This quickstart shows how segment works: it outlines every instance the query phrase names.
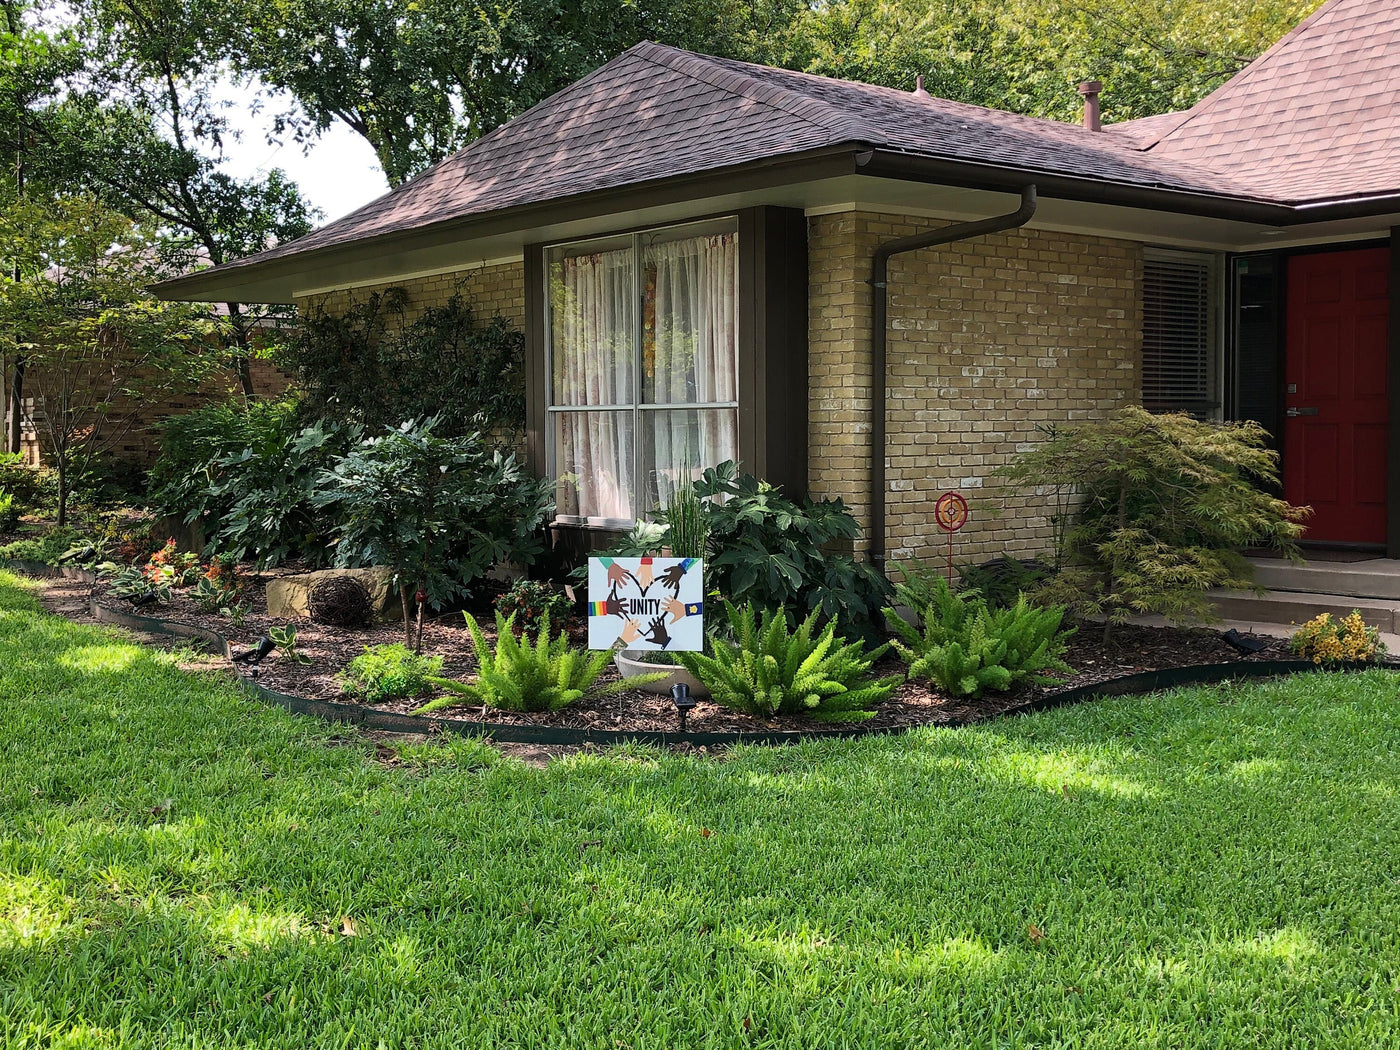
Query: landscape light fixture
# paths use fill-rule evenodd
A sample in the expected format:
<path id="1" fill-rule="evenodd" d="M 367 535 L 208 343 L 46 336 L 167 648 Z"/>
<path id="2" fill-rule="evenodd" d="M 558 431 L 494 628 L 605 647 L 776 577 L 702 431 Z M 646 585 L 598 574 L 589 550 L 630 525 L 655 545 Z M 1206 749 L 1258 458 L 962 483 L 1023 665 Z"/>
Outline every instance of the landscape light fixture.
<path id="1" fill-rule="evenodd" d="M 681 732 L 686 732 L 686 721 L 689 711 L 696 706 L 696 701 L 690 694 L 689 686 L 685 683 L 678 682 L 673 684 L 670 691 L 673 702 L 678 712 Z"/>
<path id="2" fill-rule="evenodd" d="M 259 674 L 259 665 L 276 647 L 268 636 L 259 636 L 253 648 L 230 658 L 236 664 L 251 663 L 251 677 L 256 678 Z"/>

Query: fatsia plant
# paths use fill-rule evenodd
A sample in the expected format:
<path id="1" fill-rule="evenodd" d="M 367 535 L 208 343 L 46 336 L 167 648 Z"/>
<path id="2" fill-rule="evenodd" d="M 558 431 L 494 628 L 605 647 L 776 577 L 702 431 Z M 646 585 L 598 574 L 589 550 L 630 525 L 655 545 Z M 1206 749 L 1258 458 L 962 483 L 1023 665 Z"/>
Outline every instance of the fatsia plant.
<path id="1" fill-rule="evenodd" d="M 514 630 L 514 613 L 508 618 L 496 612 L 497 640 L 493 646 L 471 613 L 464 614 L 479 667 L 476 681 L 467 683 L 434 677 L 430 683 L 455 695 L 434 700 L 414 713 L 427 713 L 461 702 L 457 696 L 503 710 L 531 712 L 555 711 L 590 695 L 605 696 L 666 677 L 665 673 L 639 676 L 596 687 L 595 683 L 612 658 L 610 650 L 587 653 L 572 646 L 566 633 L 553 636 L 547 612 L 543 615 L 534 640 L 525 631 L 517 640 Z"/>
<path id="2" fill-rule="evenodd" d="M 552 506 L 548 484 L 525 473 L 514 457 L 490 446 L 476 434 L 447 439 L 434 433 L 435 419 L 408 422 L 362 442 L 321 475 L 318 503 L 331 508 L 338 518 L 336 563 L 342 566 L 386 565 L 392 569 L 402 597 L 406 643 L 415 643 L 411 609 L 418 609 L 417 649 L 422 649 L 422 605 L 444 601 L 458 595 L 500 559 L 529 564 L 541 548 L 537 534 Z"/>
<path id="3" fill-rule="evenodd" d="M 1135 614 L 1159 613 L 1174 621 L 1214 619 L 1206 591 L 1214 587 L 1253 588 L 1253 571 L 1241 551 L 1266 546 L 1293 558 L 1307 508 L 1296 508 L 1271 493 L 1277 482 L 1277 454 L 1266 446 L 1267 433 L 1255 423 L 1216 424 L 1180 414 L 1154 415 L 1139 407 L 1126 407 L 1104 419 L 1061 430 L 1000 472 L 1027 487 L 1063 487 L 1080 495 L 1079 513 L 1065 534 L 1061 573 L 1037 591 L 1037 598 L 1067 603 L 1078 615 L 1105 619 L 1105 632 Z"/>
<path id="4" fill-rule="evenodd" d="M 896 602 L 912 611 L 919 624 L 908 623 L 892 606 L 883 611 L 893 635 L 891 644 L 909 665 L 909 678 L 929 680 L 953 696 L 977 696 L 989 688 L 1002 692 L 1025 680 L 1040 684 L 1059 684 L 1049 672 L 1073 673 L 1062 658 L 1070 632 L 1061 631 L 1064 607 L 1037 608 L 1020 595 L 1012 607 L 992 608 L 975 592 L 954 592 L 943 577 L 913 568 L 895 588 Z"/>
<path id="5" fill-rule="evenodd" d="M 815 611 L 822 620 L 834 620 L 842 632 L 875 639 L 874 627 L 889 590 L 884 578 L 867 564 L 835 549 L 856 539 L 860 527 L 841 500 L 792 500 L 776 487 L 753 476 L 740 473 L 732 460 L 706 470 L 692 488 L 702 502 L 707 546 L 712 555 L 705 565 L 707 586 L 737 600 L 749 601 L 768 609 L 793 611 L 794 617 Z"/>
<path id="6" fill-rule="evenodd" d="M 869 708 L 887 698 L 902 680 L 899 676 L 876 679 L 869 674 L 873 663 L 887 650 L 883 645 L 867 653 L 863 641 L 846 643 L 835 636 L 836 624 L 831 622 L 814 638 L 818 614 L 815 610 L 793 630 L 781 610 L 758 610 L 752 602 L 741 607 L 724 603 L 735 643 L 712 635 L 713 657 L 700 653 L 677 653 L 682 665 L 705 684 L 718 704 L 766 718 L 781 714 L 800 714 L 819 721 L 857 721 L 874 716 Z"/>

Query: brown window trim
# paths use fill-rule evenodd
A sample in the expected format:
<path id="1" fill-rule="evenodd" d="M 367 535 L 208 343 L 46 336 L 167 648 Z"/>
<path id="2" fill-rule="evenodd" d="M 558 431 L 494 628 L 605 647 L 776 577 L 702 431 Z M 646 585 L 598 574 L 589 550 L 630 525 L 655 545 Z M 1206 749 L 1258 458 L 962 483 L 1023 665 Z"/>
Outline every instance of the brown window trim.
<path id="1" fill-rule="evenodd" d="M 794 499 L 805 495 L 807 482 L 807 352 L 808 332 L 806 219 L 803 210 L 765 206 L 739 210 L 739 297 L 738 440 L 741 469 L 779 485 Z M 546 290 L 545 243 L 525 247 L 526 459 L 531 471 L 543 476 L 547 461 Z M 593 540 L 614 534 L 597 528 L 560 524 L 553 527 L 557 539 L 564 532 L 580 534 L 565 546 L 594 549 Z"/>

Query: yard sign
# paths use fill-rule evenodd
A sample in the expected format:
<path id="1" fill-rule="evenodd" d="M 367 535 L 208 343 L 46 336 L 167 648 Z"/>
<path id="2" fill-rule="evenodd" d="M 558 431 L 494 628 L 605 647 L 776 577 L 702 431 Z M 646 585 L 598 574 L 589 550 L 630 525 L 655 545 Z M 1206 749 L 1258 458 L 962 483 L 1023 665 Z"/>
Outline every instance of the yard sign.
<path id="1" fill-rule="evenodd" d="M 652 651 L 701 651 L 703 647 L 703 560 L 694 558 L 601 558 L 589 558 L 588 602 L 589 648 L 595 650 L 612 649 L 620 639 L 624 648 Z"/>

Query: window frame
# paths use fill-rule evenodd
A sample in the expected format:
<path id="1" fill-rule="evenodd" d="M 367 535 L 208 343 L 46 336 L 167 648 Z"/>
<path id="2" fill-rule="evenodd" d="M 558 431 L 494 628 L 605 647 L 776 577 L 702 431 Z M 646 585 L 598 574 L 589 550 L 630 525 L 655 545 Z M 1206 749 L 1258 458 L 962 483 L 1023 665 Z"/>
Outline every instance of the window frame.
<path id="1" fill-rule="evenodd" d="M 644 308 L 642 252 L 646 237 L 660 233 L 695 228 L 697 237 L 713 233 L 732 233 L 736 240 L 736 252 L 744 252 L 740 217 L 736 212 L 587 237 L 542 243 L 543 308 L 544 473 L 557 490 L 560 480 L 555 420 L 562 414 L 593 412 L 630 413 L 632 430 L 631 480 L 634 511 L 641 511 L 642 518 L 611 518 L 555 513 L 553 524 L 610 530 L 629 530 L 646 516 L 643 457 L 641 450 L 644 412 L 685 411 L 734 411 L 737 421 L 740 399 L 716 402 L 643 402 Z M 626 237 L 632 258 L 632 348 L 631 403 L 626 405 L 556 405 L 554 385 L 554 312 L 550 284 L 554 254 L 558 250 L 619 241 Z M 738 374 L 742 321 L 736 314 L 735 369 Z M 742 285 L 743 264 L 739 262 L 736 283 Z M 682 232 L 675 239 L 687 239 Z"/>
<path id="2" fill-rule="evenodd" d="M 1146 384 L 1146 351 L 1147 323 L 1146 310 L 1147 266 L 1154 262 L 1202 265 L 1205 271 L 1206 397 L 1204 401 L 1173 403 L 1154 401 L 1152 411 L 1185 412 L 1199 418 L 1222 421 L 1226 416 L 1225 312 L 1223 308 L 1225 296 L 1226 266 L 1222 253 L 1187 249 L 1145 246 L 1143 258 L 1144 268 L 1141 287 L 1143 312 L 1141 332 L 1143 342 L 1139 389 L 1142 403 L 1148 407 Z"/>

